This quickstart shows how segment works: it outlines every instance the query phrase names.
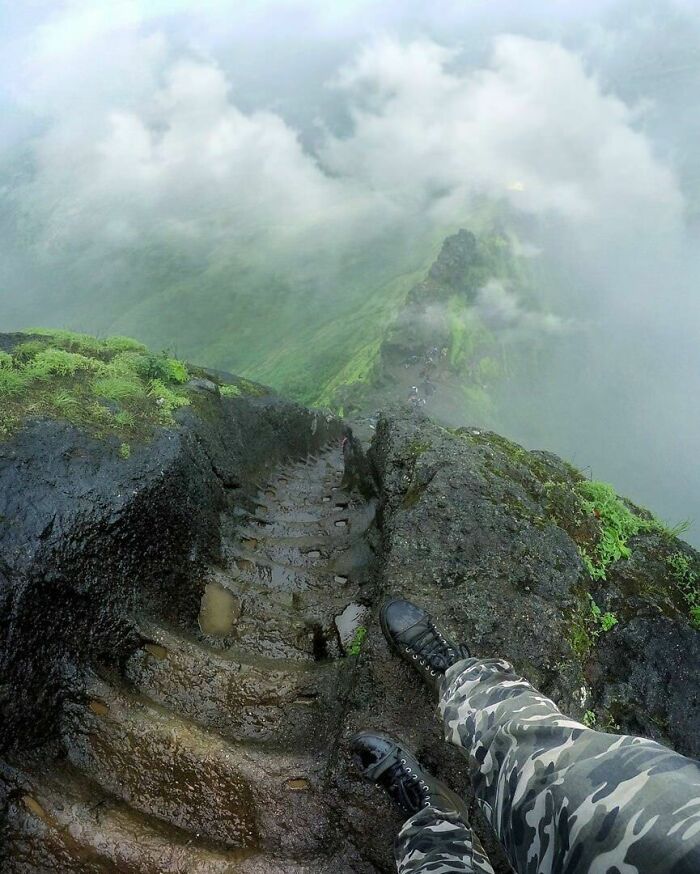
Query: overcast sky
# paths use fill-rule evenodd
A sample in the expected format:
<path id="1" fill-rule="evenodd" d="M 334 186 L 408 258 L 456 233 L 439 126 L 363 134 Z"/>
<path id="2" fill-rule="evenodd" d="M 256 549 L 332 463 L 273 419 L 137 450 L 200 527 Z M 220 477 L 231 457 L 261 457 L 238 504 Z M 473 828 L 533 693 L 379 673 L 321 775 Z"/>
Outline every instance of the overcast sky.
<path id="1" fill-rule="evenodd" d="M 544 322 L 549 330 L 565 325 L 569 338 L 538 385 L 519 386 L 508 423 L 515 436 L 568 454 L 669 515 L 697 515 L 699 483 L 695 455 L 700 429 L 696 403 L 700 362 L 696 219 L 699 202 L 700 13 L 697 4 L 680 0 L 427 2 L 242 2 L 165 0 L 52 2 L 0 4 L 0 185 L 5 264 L 0 298 L 11 326 L 26 323 L 28 301 L 51 312 L 49 284 L 72 253 L 92 252 L 92 265 L 147 241 L 214 259 L 225 247 L 256 247 L 292 273 L 359 247 L 381 234 L 425 235 L 466 222 L 476 197 L 486 197 L 514 216 L 525 250 L 565 278 Z M 502 288 L 487 287 L 479 305 L 533 328 L 532 316 Z"/>

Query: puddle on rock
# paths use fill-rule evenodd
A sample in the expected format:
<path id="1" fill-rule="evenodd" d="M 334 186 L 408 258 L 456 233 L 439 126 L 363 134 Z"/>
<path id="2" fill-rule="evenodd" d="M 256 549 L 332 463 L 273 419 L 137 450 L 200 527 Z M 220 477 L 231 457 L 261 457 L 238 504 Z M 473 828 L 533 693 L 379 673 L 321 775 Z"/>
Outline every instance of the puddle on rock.
<path id="1" fill-rule="evenodd" d="M 154 643 L 149 643 L 144 646 L 144 650 L 152 656 L 158 660 L 164 660 L 167 656 L 167 649 L 161 645 Z"/>
<path id="2" fill-rule="evenodd" d="M 89 703 L 89 709 L 95 714 L 99 716 L 108 716 L 110 712 L 109 707 L 103 702 L 99 700 L 95 699 L 91 699 Z"/>
<path id="3" fill-rule="evenodd" d="M 300 694 L 292 703 L 296 705 L 308 706 L 317 704 L 318 699 L 318 695 L 315 693 L 307 693 L 305 694 Z"/>
<path id="4" fill-rule="evenodd" d="M 24 806 L 31 814 L 44 821 L 49 822 L 49 816 L 42 806 L 36 799 L 29 795 L 22 795 L 22 802 Z"/>
<path id="5" fill-rule="evenodd" d="M 347 650 L 354 642 L 357 630 L 362 624 L 363 619 L 366 613 L 366 607 L 360 604 L 353 602 L 347 606 L 341 614 L 335 617 L 335 623 L 343 650 Z"/>
<path id="6" fill-rule="evenodd" d="M 306 791 L 310 788 L 310 784 L 308 780 L 303 778 L 294 778 L 286 781 L 286 786 L 288 790 L 295 791 Z"/>
<path id="7" fill-rule="evenodd" d="M 231 633 L 236 620 L 240 615 L 240 604 L 234 595 L 217 581 L 207 583 L 202 599 L 198 620 L 200 629 L 206 634 L 217 637 L 222 637 Z"/>

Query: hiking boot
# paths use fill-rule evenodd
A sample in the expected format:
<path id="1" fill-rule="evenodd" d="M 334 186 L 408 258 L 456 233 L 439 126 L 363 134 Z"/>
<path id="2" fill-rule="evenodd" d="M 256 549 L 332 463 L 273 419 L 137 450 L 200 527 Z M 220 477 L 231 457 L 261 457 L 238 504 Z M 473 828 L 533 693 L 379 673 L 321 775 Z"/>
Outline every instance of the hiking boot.
<path id="1" fill-rule="evenodd" d="M 366 779 L 382 786 L 408 817 L 429 806 L 445 812 L 455 812 L 467 818 L 466 803 L 444 784 L 426 771 L 411 752 L 399 742 L 384 734 L 362 731 L 351 739 L 351 750 L 353 761 Z"/>
<path id="2" fill-rule="evenodd" d="M 421 608 L 406 600 L 395 599 L 385 603 L 380 612 L 380 626 L 391 648 L 402 658 L 414 667 L 432 689 L 438 692 L 446 670 L 454 664 L 470 655 L 466 645 L 459 645 L 444 636 L 434 623 L 430 615 Z"/>

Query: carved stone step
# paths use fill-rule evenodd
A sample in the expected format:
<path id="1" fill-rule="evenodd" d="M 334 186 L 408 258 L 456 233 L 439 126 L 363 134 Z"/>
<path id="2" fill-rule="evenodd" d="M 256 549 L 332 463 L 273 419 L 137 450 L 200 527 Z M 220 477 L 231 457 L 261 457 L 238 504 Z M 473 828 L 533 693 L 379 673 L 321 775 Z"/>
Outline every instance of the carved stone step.
<path id="1" fill-rule="evenodd" d="M 63 734 L 68 757 L 73 765 L 103 788 L 142 812 L 231 848 L 265 846 L 278 852 L 313 853 L 323 846 L 325 815 L 322 786 L 324 754 L 310 755 L 274 753 L 246 745 L 235 745 L 145 700 L 96 680 L 88 690 L 89 698 L 84 704 L 75 704 L 66 709 Z M 289 832 L 288 817 L 292 807 L 296 823 L 309 821 L 308 831 Z"/>
<path id="2" fill-rule="evenodd" d="M 6 874 L 142 874 L 159 874 L 176 871 L 191 874 L 231 874 L 246 869 L 239 866 L 252 854 L 250 850 L 224 850 L 167 824 L 147 817 L 106 793 L 68 767 L 55 766 L 50 769 L 42 768 L 38 775 L 25 772 L 5 772 L 2 780 L 10 797 L 7 809 L 3 870 Z"/>
<path id="3" fill-rule="evenodd" d="M 198 642 L 155 625 L 141 624 L 141 631 L 150 641 L 132 655 L 126 666 L 126 677 L 137 691 L 170 710 L 229 739 L 273 744 L 282 749 L 325 744 L 336 714 L 334 696 L 340 663 L 330 663 L 322 665 L 277 660 L 240 661 L 228 651 L 208 649 Z"/>

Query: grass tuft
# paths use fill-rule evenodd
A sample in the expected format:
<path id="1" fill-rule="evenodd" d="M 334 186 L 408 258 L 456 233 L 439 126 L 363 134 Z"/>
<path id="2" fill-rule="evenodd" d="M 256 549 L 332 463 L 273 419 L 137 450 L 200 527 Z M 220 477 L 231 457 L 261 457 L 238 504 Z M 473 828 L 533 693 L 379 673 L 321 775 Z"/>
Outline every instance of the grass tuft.
<path id="1" fill-rule="evenodd" d="M 619 499 L 612 486 L 604 482 L 592 481 L 582 481 L 576 488 L 581 500 L 584 513 L 593 514 L 600 522 L 600 535 L 598 541 L 592 550 L 580 546 L 581 555 L 588 571 L 593 579 L 605 579 L 607 568 L 617 560 L 629 557 L 631 553 L 627 540 L 649 526 L 647 521 L 632 513 L 626 505 Z"/>
<path id="2" fill-rule="evenodd" d="M 0 437 L 8 436 L 28 417 L 61 417 L 100 434 L 115 433 L 125 436 L 147 436 L 156 426 L 174 424 L 173 413 L 190 402 L 184 383 L 190 379 L 186 364 L 166 353 L 152 354 L 143 344 L 125 337 L 115 337 L 104 340 L 72 332 L 35 329 L 32 337 L 18 344 L 9 352 L 0 352 Z"/>
<path id="3" fill-rule="evenodd" d="M 667 563 L 671 571 L 672 577 L 677 587 L 682 594 L 688 608 L 691 624 L 700 631 L 700 573 L 685 553 L 678 551 L 667 558 Z"/>
<path id="4" fill-rule="evenodd" d="M 347 652 L 349 656 L 359 656 L 364 642 L 367 636 L 367 629 L 363 626 L 358 626 L 355 632 L 352 640 L 348 648 Z"/>
<path id="5" fill-rule="evenodd" d="M 242 392 L 240 388 L 236 385 L 230 384 L 220 386 L 220 392 L 222 396 L 227 397 L 236 397 L 241 396 Z"/>
<path id="6" fill-rule="evenodd" d="M 135 375 L 119 374 L 106 375 L 97 379 L 92 383 L 92 389 L 97 396 L 106 400 L 118 403 L 128 402 L 143 397 L 146 392 L 144 385 Z"/>

